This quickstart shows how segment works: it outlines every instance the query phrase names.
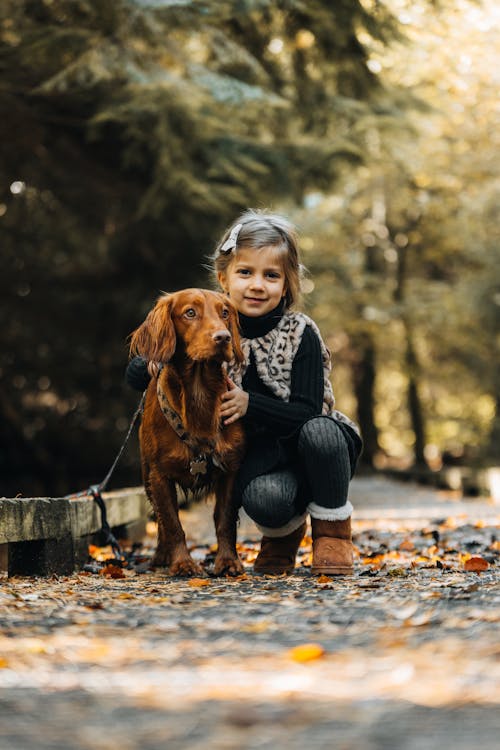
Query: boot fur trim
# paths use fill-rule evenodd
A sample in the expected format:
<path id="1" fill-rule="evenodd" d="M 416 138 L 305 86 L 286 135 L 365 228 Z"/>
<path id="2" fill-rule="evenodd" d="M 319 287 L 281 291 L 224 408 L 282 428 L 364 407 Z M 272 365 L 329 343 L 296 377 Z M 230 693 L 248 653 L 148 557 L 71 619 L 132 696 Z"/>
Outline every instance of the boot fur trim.
<path id="1" fill-rule="evenodd" d="M 277 538 L 287 536 L 299 528 L 303 524 L 307 516 L 307 512 L 291 519 L 286 525 L 278 528 L 274 528 L 266 527 L 256 524 L 258 528 L 264 536 L 271 538 Z"/>
<path id="2" fill-rule="evenodd" d="M 326 508 L 311 502 L 306 509 L 310 513 L 311 517 L 319 520 L 330 521 L 342 521 L 350 518 L 353 512 L 353 506 L 348 499 L 343 506 L 336 508 Z"/>

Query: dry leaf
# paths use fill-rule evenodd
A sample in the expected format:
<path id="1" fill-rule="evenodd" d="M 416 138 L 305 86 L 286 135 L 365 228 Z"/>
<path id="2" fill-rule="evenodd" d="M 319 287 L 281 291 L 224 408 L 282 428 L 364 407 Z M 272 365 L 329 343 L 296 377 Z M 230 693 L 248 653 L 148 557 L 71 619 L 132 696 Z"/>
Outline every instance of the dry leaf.
<path id="1" fill-rule="evenodd" d="M 481 572 L 486 570 L 489 568 L 489 564 L 484 558 L 477 556 L 472 556 L 464 562 L 464 570 L 471 572 Z"/>
<path id="2" fill-rule="evenodd" d="M 406 576 L 408 572 L 405 568 L 401 567 L 394 567 L 396 568 L 392 568 L 387 571 L 387 575 L 391 576 L 392 577 L 397 577 Z"/>
<path id="3" fill-rule="evenodd" d="M 332 578 L 326 575 L 322 574 L 317 578 L 317 582 L 321 584 L 327 583 L 331 583 L 332 582 Z"/>
<path id="4" fill-rule="evenodd" d="M 188 581 L 188 586 L 195 588 L 208 586 L 210 585 L 210 581 L 206 579 L 200 578 L 193 578 Z"/>
<path id="5" fill-rule="evenodd" d="M 126 577 L 124 572 L 121 567 L 112 564 L 108 564 L 100 571 L 100 575 L 103 575 L 115 579 L 120 579 Z"/>
<path id="6" fill-rule="evenodd" d="M 302 644 L 291 649 L 289 653 L 290 658 L 297 662 L 302 663 L 318 659 L 325 654 L 324 648 L 318 644 L 310 643 L 308 644 Z"/>
<path id="7" fill-rule="evenodd" d="M 411 551 L 415 549 L 415 546 L 411 539 L 407 538 L 400 543 L 399 548 L 401 550 L 407 551 Z"/>
<path id="8" fill-rule="evenodd" d="M 103 562 L 115 559 L 113 548 L 109 545 L 103 547 L 99 547 L 94 545 L 89 545 L 88 550 L 89 556 L 93 559 L 99 562 Z"/>
<path id="9" fill-rule="evenodd" d="M 271 621 L 262 620 L 257 622 L 246 625 L 241 628 L 242 631 L 250 633 L 262 633 L 267 631 L 272 624 Z"/>

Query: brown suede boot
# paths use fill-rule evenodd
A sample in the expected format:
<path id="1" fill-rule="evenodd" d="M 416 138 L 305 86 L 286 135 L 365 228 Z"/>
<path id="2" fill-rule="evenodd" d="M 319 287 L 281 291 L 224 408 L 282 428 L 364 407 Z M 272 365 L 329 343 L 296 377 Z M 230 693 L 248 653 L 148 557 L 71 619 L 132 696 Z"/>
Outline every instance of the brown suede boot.
<path id="1" fill-rule="evenodd" d="M 277 575 L 285 573 L 290 574 L 294 571 L 297 551 L 306 531 L 306 523 L 304 522 L 300 527 L 288 535 L 281 537 L 269 537 L 263 536 L 261 543 L 261 549 L 254 563 L 254 572 L 262 574 L 272 574 Z"/>
<path id="2" fill-rule="evenodd" d="M 351 532 L 351 518 L 341 521 L 328 521 L 311 518 L 313 545 L 312 573 L 316 575 L 320 574 L 333 575 L 351 575 L 353 571 L 353 550 Z"/>

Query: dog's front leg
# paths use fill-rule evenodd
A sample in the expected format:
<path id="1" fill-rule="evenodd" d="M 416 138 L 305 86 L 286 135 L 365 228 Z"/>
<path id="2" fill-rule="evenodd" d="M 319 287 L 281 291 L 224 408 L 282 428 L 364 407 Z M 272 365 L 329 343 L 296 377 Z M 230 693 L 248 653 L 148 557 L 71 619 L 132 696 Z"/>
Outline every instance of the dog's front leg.
<path id="1" fill-rule="evenodd" d="M 151 469 L 150 488 L 154 499 L 153 503 L 158 517 L 159 531 L 159 544 L 162 548 L 161 554 L 168 562 L 170 574 L 184 576 L 205 574 L 203 568 L 193 560 L 188 551 L 184 532 L 179 519 L 176 487 L 173 481 L 163 479 L 159 473 L 155 474 Z"/>
<path id="2" fill-rule="evenodd" d="M 216 499 L 214 513 L 214 520 L 218 546 L 214 567 L 214 572 L 217 576 L 226 573 L 233 575 L 240 575 L 244 570 L 236 549 L 236 534 L 238 510 L 235 506 L 232 497 L 235 475 L 225 475 L 217 481 L 215 488 Z"/>

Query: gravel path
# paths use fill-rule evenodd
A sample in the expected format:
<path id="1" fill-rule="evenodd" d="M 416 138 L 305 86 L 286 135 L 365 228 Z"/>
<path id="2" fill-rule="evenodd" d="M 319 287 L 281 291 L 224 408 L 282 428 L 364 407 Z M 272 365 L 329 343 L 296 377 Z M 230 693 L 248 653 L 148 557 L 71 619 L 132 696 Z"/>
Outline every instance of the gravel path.
<path id="1" fill-rule="evenodd" d="M 272 748 L 336 748 L 359 750 L 394 750 L 498 748 L 500 685 L 498 527 L 500 509 L 483 501 L 464 502 L 455 496 L 376 478 L 359 478 L 353 483 L 351 497 L 355 508 L 356 575 L 348 579 L 314 578 L 309 574 L 310 546 L 302 547 L 296 575 L 289 577 L 254 577 L 251 571 L 258 536 L 249 519 L 241 519 L 239 538 L 247 573 L 238 579 L 208 577 L 191 581 L 169 578 L 166 572 L 107 568 L 58 579 L 0 579 L 0 750 L 117 750 Z M 213 537 L 209 507 L 203 503 L 182 514 L 195 556 L 210 563 Z"/>

